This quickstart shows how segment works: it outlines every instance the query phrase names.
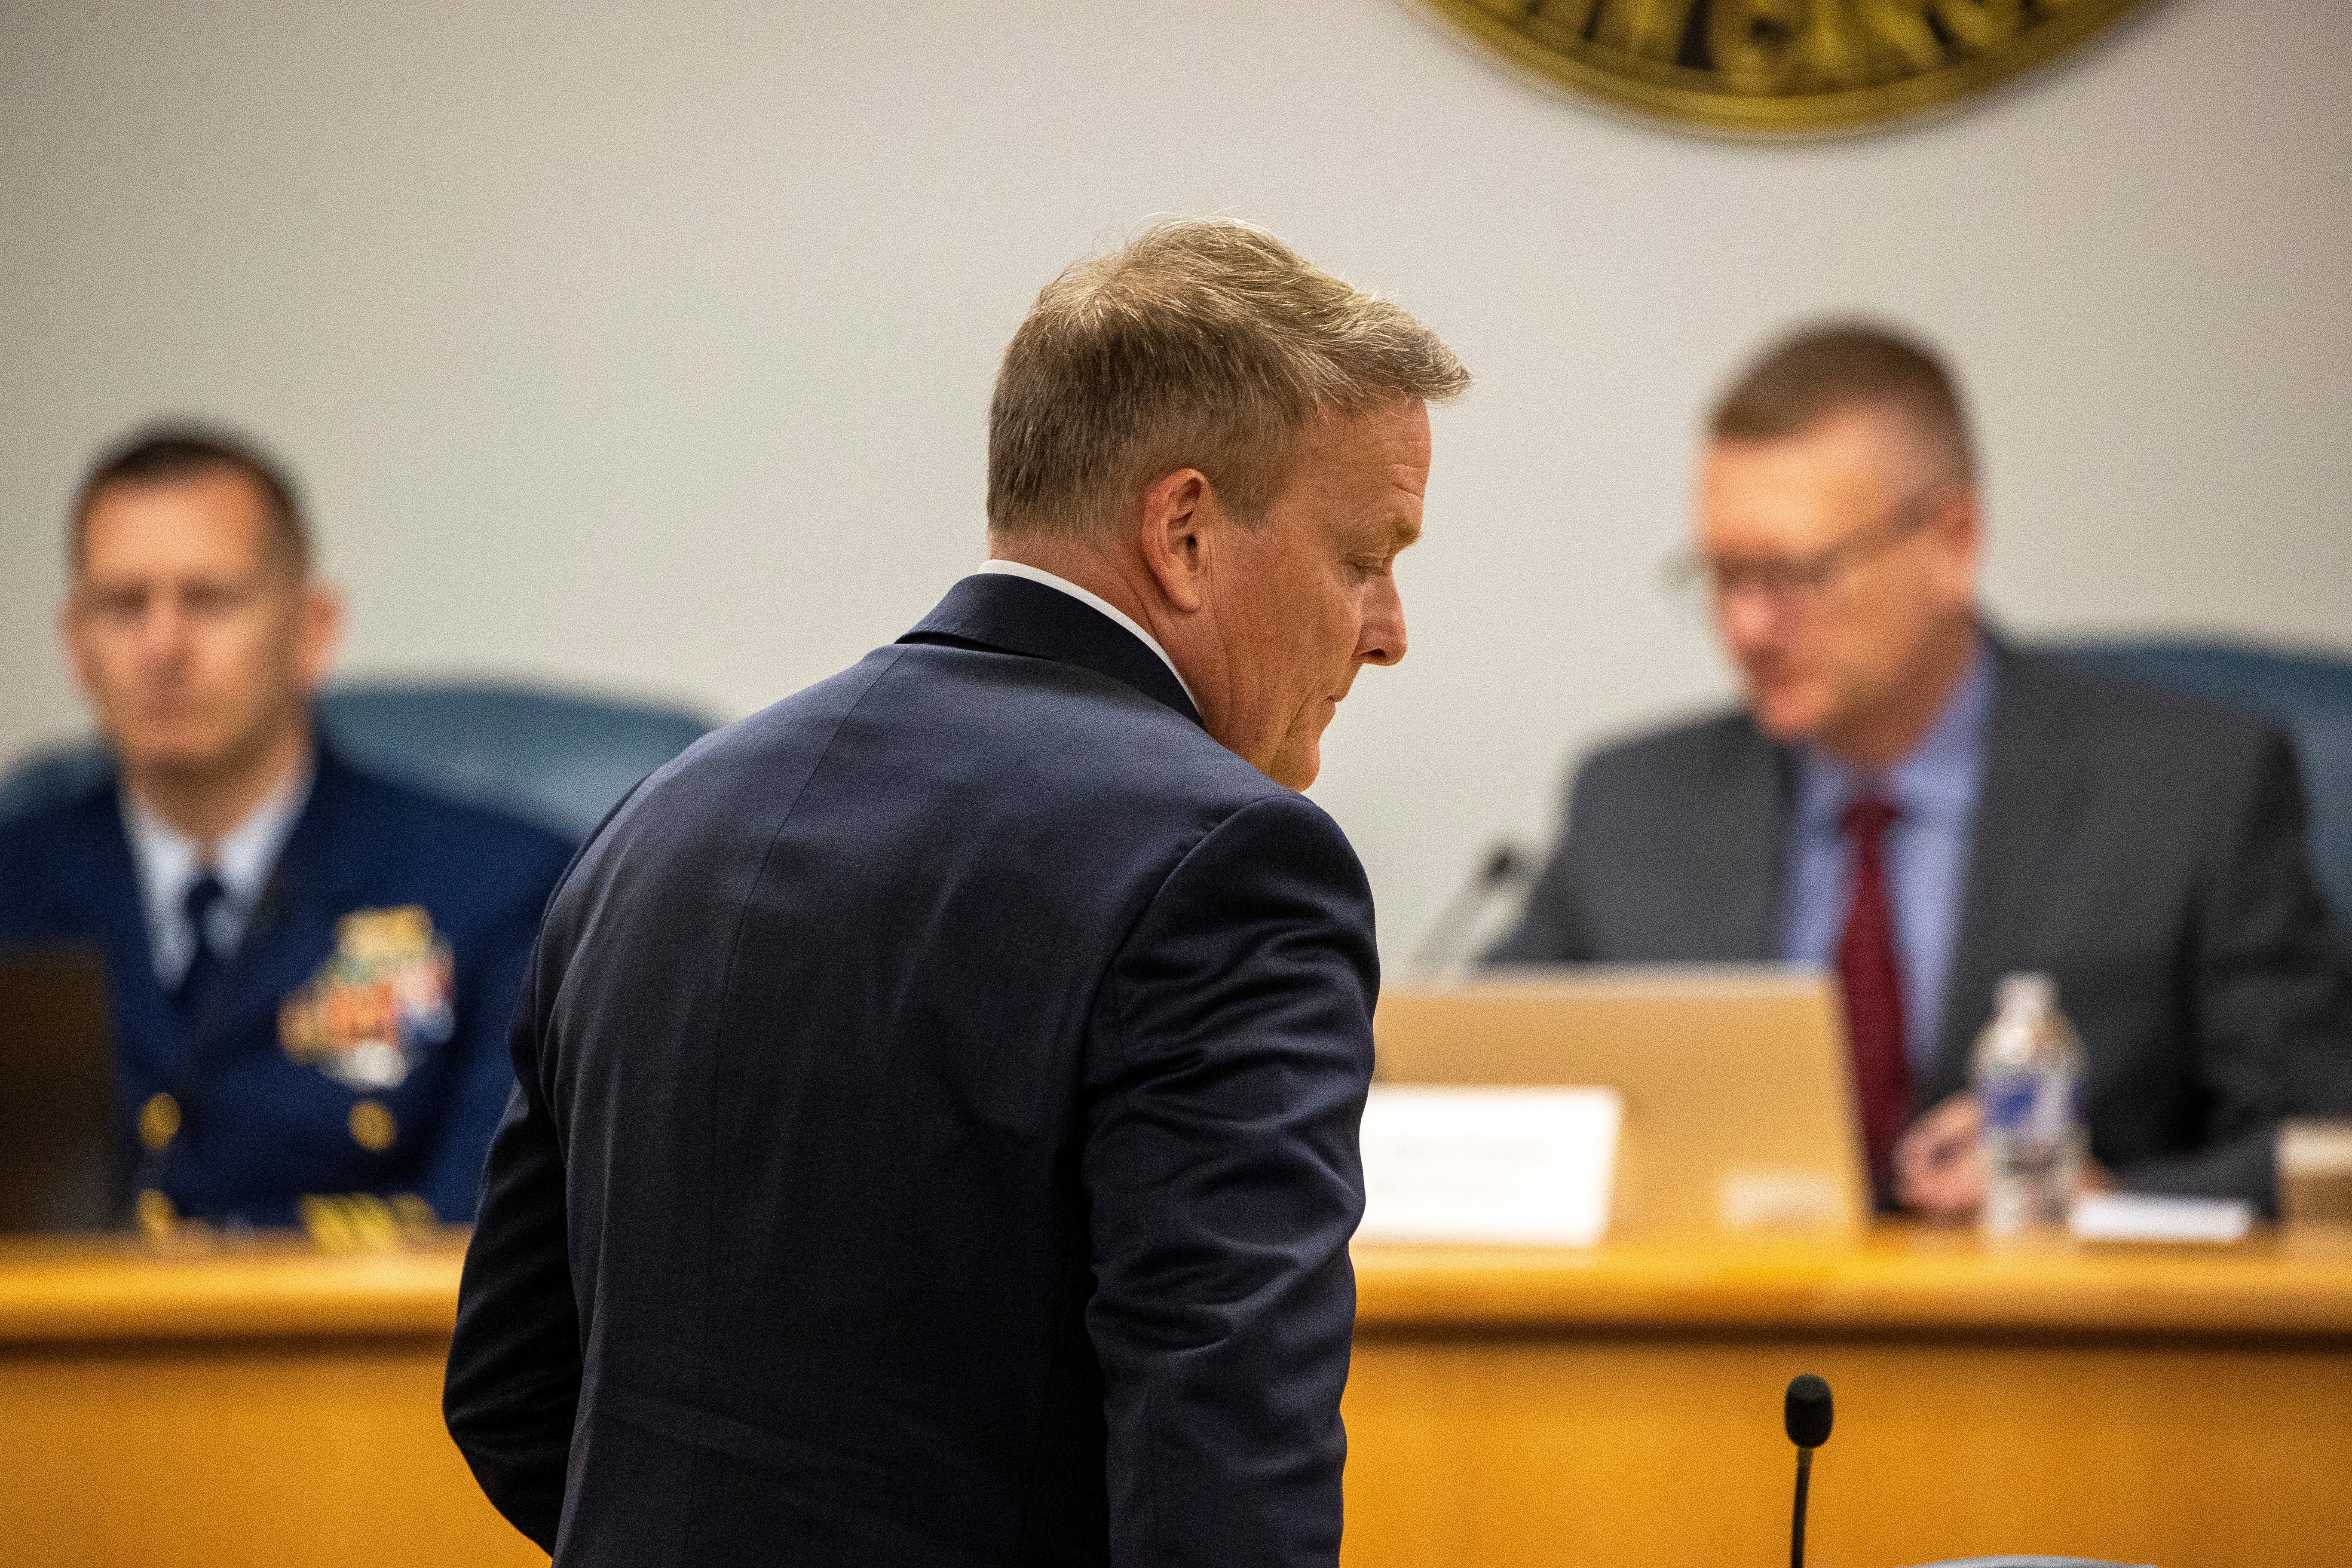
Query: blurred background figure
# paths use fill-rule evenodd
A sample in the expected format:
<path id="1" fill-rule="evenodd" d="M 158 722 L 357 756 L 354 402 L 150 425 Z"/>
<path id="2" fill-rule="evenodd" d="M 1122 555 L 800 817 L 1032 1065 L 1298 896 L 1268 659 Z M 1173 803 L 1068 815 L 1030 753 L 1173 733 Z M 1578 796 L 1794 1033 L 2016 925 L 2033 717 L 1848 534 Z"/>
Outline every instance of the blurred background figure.
<path id="1" fill-rule="evenodd" d="M 92 467 L 71 509 L 69 594 L 58 622 L 68 658 L 111 756 L 97 777 L 0 823 L 0 943 L 92 945 L 106 963 L 126 1149 L 142 1220 L 288 1225 L 306 1195 L 367 1194 L 421 1200 L 443 1221 L 471 1220 L 485 1148 L 511 1084 L 504 1029 L 538 916 L 571 845 L 546 828 L 376 777 L 347 763 L 313 725 L 312 699 L 330 665 L 341 615 L 338 595 L 313 575 L 310 535 L 290 480 L 247 443 L 211 430 L 170 427 L 135 435 Z"/>
<path id="2" fill-rule="evenodd" d="M 2293 744 L 2278 726 L 2090 674 L 2010 645 L 1978 608 L 1981 519 L 1970 430 L 1950 376 L 1934 353 L 1897 332 L 1835 323 L 1790 336 L 1744 372 L 1714 409 L 1698 483 L 1697 541 L 1680 574 L 1704 595 L 1745 689 L 1740 710 L 1603 749 L 1579 771 L 1561 841 L 1516 929 L 1489 956 L 1501 963 L 1777 960 L 1834 966 L 1843 987 L 1865 1144 L 1881 1199 L 1950 1218 L 1973 1213 L 1985 1190 L 1968 1053 L 2003 973 L 2049 972 L 2088 1049 L 2084 1107 L 2094 1155 L 2114 1180 L 2137 1190 L 2273 1201 L 2273 1133 L 2282 1115 L 2352 1110 L 2352 978 L 2307 859 L 2305 803 Z"/>

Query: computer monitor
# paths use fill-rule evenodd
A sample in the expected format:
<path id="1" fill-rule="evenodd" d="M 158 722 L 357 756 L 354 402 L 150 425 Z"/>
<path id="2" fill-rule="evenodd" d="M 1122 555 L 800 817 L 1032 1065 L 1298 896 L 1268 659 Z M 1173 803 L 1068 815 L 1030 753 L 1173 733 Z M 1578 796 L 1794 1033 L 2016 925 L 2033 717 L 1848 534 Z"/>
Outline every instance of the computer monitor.
<path id="1" fill-rule="evenodd" d="M 123 1173 L 117 1149 L 114 1067 L 103 963 L 96 951 L 77 947 L 0 950 L 0 1232 L 99 1230 L 118 1223 L 124 1210 Z"/>
<path id="2" fill-rule="evenodd" d="M 1616 1089 L 1625 1104 L 1612 1208 L 1611 1237 L 1630 1240 L 1725 1234 L 1846 1236 L 1866 1225 L 1871 1207 L 1842 1013 L 1830 980 L 1817 971 L 1773 966 L 1646 965 L 1498 969 L 1435 988 L 1384 991 L 1375 1016 L 1376 1079 L 1393 1083 L 1595 1086 Z"/>

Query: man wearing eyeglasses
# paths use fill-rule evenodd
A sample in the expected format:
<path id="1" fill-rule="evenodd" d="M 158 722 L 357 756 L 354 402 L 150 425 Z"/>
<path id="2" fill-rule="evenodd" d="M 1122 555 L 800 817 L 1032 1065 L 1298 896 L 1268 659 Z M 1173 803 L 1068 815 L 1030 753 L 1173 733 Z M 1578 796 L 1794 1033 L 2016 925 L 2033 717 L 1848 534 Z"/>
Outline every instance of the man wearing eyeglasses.
<path id="1" fill-rule="evenodd" d="M 1742 711 L 1631 741 L 1590 758 L 1572 788 L 1567 830 L 1517 930 L 1488 956 L 1496 963 L 1790 961 L 1834 968 L 1843 987 L 1865 1145 L 1881 1202 L 1950 1219 L 1972 1215 L 1985 1190 L 1968 1057 L 2000 973 L 2050 972 L 2088 1051 L 2084 1106 L 2099 1180 L 2141 1191 L 2273 1200 L 2272 1136 L 2281 1115 L 2352 1110 L 2352 982 L 2306 858 L 2304 801 L 2291 742 L 2274 726 L 2083 674 L 2011 647 L 1985 625 L 1976 602 L 1981 526 L 1969 430 L 1950 377 L 1929 351 L 1879 328 L 1836 323 L 1788 337 L 1744 372 L 1714 410 L 1699 479 L 1697 541 L 1677 574 L 1704 596 L 1745 685 Z"/>

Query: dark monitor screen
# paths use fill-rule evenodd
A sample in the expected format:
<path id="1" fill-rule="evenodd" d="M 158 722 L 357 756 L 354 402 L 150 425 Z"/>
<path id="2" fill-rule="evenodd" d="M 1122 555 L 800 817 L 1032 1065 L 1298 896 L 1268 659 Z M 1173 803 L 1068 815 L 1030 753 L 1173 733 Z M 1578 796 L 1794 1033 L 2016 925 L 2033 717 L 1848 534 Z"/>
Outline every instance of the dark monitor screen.
<path id="1" fill-rule="evenodd" d="M 77 946 L 0 951 L 0 1232 L 98 1230 L 117 1224 L 123 1212 L 122 1173 L 116 1149 L 114 1071 L 103 963 L 96 951 Z"/>

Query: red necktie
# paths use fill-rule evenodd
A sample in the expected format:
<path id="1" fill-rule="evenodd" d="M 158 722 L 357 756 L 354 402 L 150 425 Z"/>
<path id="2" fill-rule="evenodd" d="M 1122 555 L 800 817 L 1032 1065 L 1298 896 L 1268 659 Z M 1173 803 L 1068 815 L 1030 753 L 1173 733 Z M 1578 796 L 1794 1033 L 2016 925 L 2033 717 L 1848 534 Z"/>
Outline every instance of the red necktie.
<path id="1" fill-rule="evenodd" d="M 1853 895 L 1838 951 L 1838 964 L 1844 992 L 1858 1100 L 1874 1184 L 1885 1189 L 1894 1144 L 1911 1117 L 1911 1082 L 1906 1049 L 1901 982 L 1895 948 L 1884 857 L 1884 835 L 1896 813 L 1884 799 L 1865 797 L 1847 805 L 1842 822 L 1852 846 Z"/>

